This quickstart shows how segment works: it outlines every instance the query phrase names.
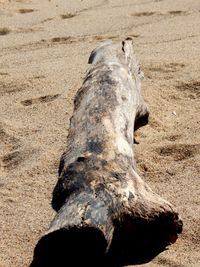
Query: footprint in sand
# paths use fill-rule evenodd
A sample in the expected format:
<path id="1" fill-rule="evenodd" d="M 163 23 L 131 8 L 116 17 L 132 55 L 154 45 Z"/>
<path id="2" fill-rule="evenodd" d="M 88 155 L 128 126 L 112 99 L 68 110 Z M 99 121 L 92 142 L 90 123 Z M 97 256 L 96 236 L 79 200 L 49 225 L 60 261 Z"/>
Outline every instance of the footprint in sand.
<path id="1" fill-rule="evenodd" d="M 26 130 L 22 130 L 16 129 L 12 126 L 4 122 L 0 122 L 0 148 L 1 146 L 0 153 L 0 168 L 1 168 L 5 171 L 16 169 L 18 166 L 29 158 L 35 153 L 35 149 L 28 147 L 30 148 L 25 148 L 23 145 L 19 136 L 19 131 L 24 133 L 22 134 L 26 134 Z"/>
<path id="2" fill-rule="evenodd" d="M 168 14 L 173 15 L 185 15 L 188 13 L 186 11 L 176 10 L 171 10 L 173 11 L 169 11 Z"/>
<path id="3" fill-rule="evenodd" d="M 31 79 L 43 79 L 47 77 L 43 75 L 39 75 L 31 77 Z"/>
<path id="4" fill-rule="evenodd" d="M 25 157 L 24 153 L 23 153 L 19 151 L 15 151 L 8 153 L 1 158 L 2 163 L 1 165 L 6 169 L 10 169 L 14 168 L 18 165 L 19 165 L 21 161 L 25 159 Z"/>
<path id="5" fill-rule="evenodd" d="M 157 13 L 155 12 L 137 12 L 139 13 L 135 13 L 131 14 L 131 16 L 142 17 L 147 16 L 151 16 Z"/>
<path id="6" fill-rule="evenodd" d="M 6 124 L 2 122 L 0 122 L 0 138 L 1 152 L 7 150 L 12 150 L 18 148 L 19 144 L 20 144 L 20 140 L 19 139 L 15 137 L 15 131 L 11 129 L 8 128 L 10 127 Z"/>
<path id="7" fill-rule="evenodd" d="M 56 94 L 54 95 L 48 95 L 33 99 L 29 99 L 21 101 L 21 104 L 25 106 L 29 106 L 35 104 L 50 102 L 56 99 L 60 96 L 60 94 Z"/>
<path id="8" fill-rule="evenodd" d="M 187 96 L 191 99 L 195 99 L 200 97 L 200 81 L 192 81 L 190 82 L 185 82 L 185 83 L 183 82 L 177 85 L 176 88 L 180 91 L 187 94 Z"/>
<path id="9" fill-rule="evenodd" d="M 6 124 L 2 122 L 0 122 L 0 145 L 1 149 L 0 154 L 0 167 L 3 167 L 3 169 L 8 168 L 12 167 L 10 166 L 12 165 L 16 166 L 17 161 L 17 157 L 19 157 L 17 150 L 20 146 L 20 141 L 19 139 L 15 137 L 15 132 L 13 129 L 9 129 L 9 126 Z"/>
<path id="10" fill-rule="evenodd" d="M 0 167 L 4 167 L 2 168 L 7 171 L 7 170 L 11 170 L 16 169 L 19 165 L 23 163 L 28 159 L 35 153 L 34 149 L 25 149 L 25 148 L 21 146 L 19 149 L 11 151 L 7 153 L 0 157 Z"/>
<path id="11" fill-rule="evenodd" d="M 65 13 L 67 14 L 62 14 L 60 15 L 62 19 L 69 19 L 74 17 L 78 15 L 75 13 Z"/>
<path id="12" fill-rule="evenodd" d="M 51 39 L 51 42 L 56 43 L 72 43 L 76 41 L 74 37 L 66 36 L 68 37 L 55 37 Z"/>
<path id="13" fill-rule="evenodd" d="M 152 79 L 152 75 L 157 72 L 164 75 L 166 76 L 164 77 L 167 81 L 167 79 L 171 79 L 173 77 L 173 73 L 177 72 L 181 70 L 185 67 L 185 64 L 181 63 L 177 63 L 173 62 L 168 64 L 158 65 L 152 66 L 145 68 L 145 75 L 148 79 Z"/>
<path id="14" fill-rule="evenodd" d="M 0 75 L 3 76 L 9 76 L 9 73 L 5 72 L 0 72 Z"/>
<path id="15" fill-rule="evenodd" d="M 175 160 L 173 161 L 179 161 L 186 160 L 195 156 L 195 155 L 200 148 L 200 145 L 193 144 L 189 145 L 183 144 L 176 144 L 174 145 L 170 145 L 161 147 L 156 150 L 156 151 L 160 156 L 165 157 L 171 157 Z"/>
<path id="16" fill-rule="evenodd" d="M 2 80 L 0 80 L 0 95 L 10 94 L 20 92 L 25 90 L 31 86 L 26 82 L 23 83 L 19 82 L 16 80 L 13 82 L 10 78 L 8 81 L 8 79 L 4 81 Z"/>
<path id="17" fill-rule="evenodd" d="M 20 9 L 19 8 L 18 13 L 22 14 L 31 13 L 37 10 L 31 9 Z"/>
<path id="18" fill-rule="evenodd" d="M 44 23 L 50 21 L 51 21 L 55 18 L 50 17 L 50 18 L 45 19 L 40 22 L 40 23 Z"/>
<path id="19" fill-rule="evenodd" d="M 0 36 L 3 36 L 8 34 L 12 31 L 8 28 L 4 27 L 5 28 L 0 28 Z"/>
<path id="20" fill-rule="evenodd" d="M 165 65 L 152 66 L 147 69 L 152 72 L 168 73 L 172 73 L 180 70 L 185 67 L 185 64 L 181 63 L 177 63 L 173 62 L 172 63 L 164 64 Z"/>

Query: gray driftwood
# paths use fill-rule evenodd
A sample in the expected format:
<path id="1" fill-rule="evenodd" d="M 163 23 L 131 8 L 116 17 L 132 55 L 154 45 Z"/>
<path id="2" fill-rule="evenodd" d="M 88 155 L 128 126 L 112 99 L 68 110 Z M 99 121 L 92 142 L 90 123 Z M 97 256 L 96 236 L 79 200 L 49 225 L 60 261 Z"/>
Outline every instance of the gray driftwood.
<path id="1" fill-rule="evenodd" d="M 135 171 L 133 146 L 134 130 L 148 123 L 149 112 L 141 94 L 141 82 L 142 74 L 134 53 L 131 39 L 127 38 L 124 42 L 113 43 L 109 41 L 101 44 L 91 53 L 89 60 L 91 67 L 87 74 L 82 86 L 77 93 L 74 103 L 74 112 L 70 122 L 70 126 L 66 150 L 61 159 L 59 170 L 59 179 L 53 193 L 52 207 L 58 212 L 52 222 L 48 231 L 41 239 L 35 248 L 34 259 L 31 266 L 64 266 L 117 266 L 145 262 L 150 260 L 167 246 L 175 241 L 182 228 L 182 223 L 172 205 L 151 190 Z"/>

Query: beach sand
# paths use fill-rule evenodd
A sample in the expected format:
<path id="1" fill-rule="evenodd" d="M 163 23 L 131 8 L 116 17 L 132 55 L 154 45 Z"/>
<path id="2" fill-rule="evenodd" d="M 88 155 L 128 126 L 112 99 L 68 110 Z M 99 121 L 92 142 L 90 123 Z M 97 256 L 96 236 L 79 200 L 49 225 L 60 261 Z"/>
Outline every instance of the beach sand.
<path id="1" fill-rule="evenodd" d="M 47 229 L 54 215 L 50 204 L 52 191 L 57 179 L 57 172 L 60 157 L 65 148 L 70 116 L 73 111 L 73 99 L 82 82 L 88 68 L 87 61 L 91 50 L 100 42 L 107 39 L 120 40 L 128 36 L 133 38 L 135 49 L 145 75 L 145 79 L 142 85 L 144 98 L 150 107 L 150 124 L 142 128 L 136 133 L 136 140 L 140 143 L 134 146 L 138 172 L 154 191 L 175 205 L 184 223 L 183 232 L 177 242 L 150 262 L 142 266 L 156 267 L 160 266 L 181 267 L 200 267 L 200 115 L 200 0 L 194 0 L 78 0 L 74 1 L 54 0 L 49 1 L 31 0 L 0 0 L 0 267 L 28 267 L 32 259 L 34 248 L 38 240 Z"/>

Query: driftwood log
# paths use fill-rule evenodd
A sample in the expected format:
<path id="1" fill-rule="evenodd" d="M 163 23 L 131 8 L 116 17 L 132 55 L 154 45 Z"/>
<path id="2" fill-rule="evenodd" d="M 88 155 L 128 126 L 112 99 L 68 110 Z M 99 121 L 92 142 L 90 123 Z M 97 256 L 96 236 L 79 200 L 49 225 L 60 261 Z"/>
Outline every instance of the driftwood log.
<path id="1" fill-rule="evenodd" d="M 60 161 L 59 174 L 59 179 L 53 192 L 52 206 L 58 212 L 52 222 L 48 231 L 39 241 L 35 248 L 34 257 L 31 267 L 55 266 L 59 267 L 70 266 L 121 266 L 129 264 L 146 262 L 150 260 L 167 246 L 176 241 L 178 235 L 182 230 L 182 223 L 172 205 L 153 192 L 149 187 L 139 176 L 135 170 L 133 144 L 135 130 L 148 123 L 149 112 L 141 94 L 141 84 L 142 74 L 134 53 L 131 39 L 127 37 L 126 41 L 115 43 L 109 41 L 101 44 L 91 53 L 89 60 L 91 67 L 87 74 L 82 86 L 75 97 L 74 106 L 74 112 L 70 122 L 67 148 Z"/>

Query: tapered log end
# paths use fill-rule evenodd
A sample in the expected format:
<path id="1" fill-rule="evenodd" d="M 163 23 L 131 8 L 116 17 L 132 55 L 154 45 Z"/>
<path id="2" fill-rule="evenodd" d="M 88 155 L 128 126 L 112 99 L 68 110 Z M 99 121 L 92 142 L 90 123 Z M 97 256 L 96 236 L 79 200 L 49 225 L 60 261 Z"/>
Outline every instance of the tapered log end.
<path id="1" fill-rule="evenodd" d="M 62 229 L 48 234 L 42 237 L 37 244 L 35 248 L 33 261 L 30 266 L 31 267 L 73 267 L 88 266 L 86 267 L 102 266 L 107 244 L 101 231 L 97 229 L 89 227 L 80 228 L 73 227 L 69 229 Z"/>
<path id="2" fill-rule="evenodd" d="M 108 242 L 100 229 L 91 226 L 73 227 L 67 229 L 63 228 L 49 233 L 41 238 L 35 248 L 33 261 L 30 267 L 78 267 L 82 266 L 93 267 L 120 267 L 126 265 L 140 264 L 149 262 L 160 253 L 165 250 L 167 246 L 175 242 L 178 236 L 182 231 L 182 222 L 178 217 L 176 213 L 162 213 L 150 221 L 146 218 L 134 217 L 131 215 L 124 215 L 113 222 L 115 230 L 114 231 L 111 245 L 108 248 Z"/>
<path id="3" fill-rule="evenodd" d="M 176 213 L 161 213 L 155 219 L 149 220 L 146 218 L 134 218 L 129 215 L 125 215 L 121 220 L 116 222 L 115 229 L 111 246 L 108 255 L 108 260 L 116 266 L 132 265 L 137 264 L 142 264 L 146 263 L 150 261 L 169 246 L 177 240 L 178 236 L 182 231 L 183 223 L 179 218 Z"/>

